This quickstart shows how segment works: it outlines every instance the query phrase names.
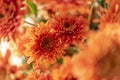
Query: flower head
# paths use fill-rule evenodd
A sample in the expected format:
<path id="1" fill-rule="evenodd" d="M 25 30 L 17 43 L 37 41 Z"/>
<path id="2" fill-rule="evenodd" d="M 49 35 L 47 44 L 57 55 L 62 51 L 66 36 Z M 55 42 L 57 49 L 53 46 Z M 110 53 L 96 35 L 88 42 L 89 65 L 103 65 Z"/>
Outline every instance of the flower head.
<path id="1" fill-rule="evenodd" d="M 26 77 L 24 73 L 22 71 L 25 69 L 23 68 L 24 64 L 23 66 L 19 66 L 13 65 L 11 64 L 10 59 L 11 59 L 13 55 L 12 54 L 9 50 L 7 50 L 4 57 L 2 56 L 1 55 L 2 54 L 3 54 L 1 50 L 0 53 L 0 76 L 0 80 L 5 80 L 3 79 L 10 80 L 22 80 Z"/>
<path id="2" fill-rule="evenodd" d="M 53 27 L 55 31 L 56 32 L 62 37 L 64 42 L 68 43 L 81 42 L 85 36 L 87 32 L 88 27 L 88 23 L 87 20 L 82 17 L 70 16 L 60 16 L 62 17 L 58 17 L 54 20 L 56 21 L 53 21 Z"/>
<path id="3" fill-rule="evenodd" d="M 80 16 L 81 15 L 85 17 L 89 17 L 88 16 L 90 12 L 89 8 L 89 4 L 87 4 L 88 0 L 83 0 L 85 1 L 81 0 L 54 0 L 52 1 L 47 3 L 47 4 L 43 9 L 47 11 L 50 18 L 51 17 L 58 15 L 61 15 L 59 16 L 63 15 L 67 15 L 70 14 Z"/>
<path id="4" fill-rule="evenodd" d="M 16 0 L 1 0 L 0 3 L 0 38 L 3 38 L 8 40 L 15 37 L 16 35 L 19 31 L 19 27 L 22 22 L 22 18 L 23 16 L 26 12 L 20 8 L 23 8 L 24 7 L 23 0 L 18 0 L 20 1 Z"/>
<path id="5" fill-rule="evenodd" d="M 63 63 L 59 65 L 56 67 L 52 67 L 51 73 L 53 77 L 54 80 L 79 80 L 73 75 L 72 71 L 73 65 L 72 58 L 68 57 L 64 57 L 63 59 Z"/>
<path id="6" fill-rule="evenodd" d="M 44 72 L 44 73 L 39 70 L 31 70 L 29 73 L 28 78 L 27 76 L 25 80 L 53 80 L 52 77 L 53 76 L 51 76 L 49 71 Z"/>
<path id="7" fill-rule="evenodd" d="M 106 1 L 108 6 L 106 7 L 108 8 L 101 8 L 100 12 L 98 12 L 100 17 L 100 24 L 99 28 L 104 28 L 107 22 L 108 23 L 120 23 L 120 18 L 119 20 L 120 14 L 120 1 L 118 0 L 112 0 L 110 1 L 108 0 Z"/>
<path id="8" fill-rule="evenodd" d="M 53 33 L 48 23 L 44 24 L 44 22 L 42 25 L 42 22 L 39 26 L 31 28 L 29 31 L 30 31 L 29 36 L 28 38 L 30 39 L 29 43 L 26 43 L 26 51 L 28 51 L 24 54 L 28 57 L 29 57 L 30 62 L 31 60 L 36 62 L 37 60 L 37 62 L 41 61 L 47 63 L 53 63 L 57 60 L 55 59 L 61 57 L 63 53 L 62 50 L 63 49 L 62 46 L 62 42 L 60 38 L 57 34 Z"/>
<path id="9" fill-rule="evenodd" d="M 97 32 L 98 33 L 90 34 L 91 36 L 89 37 L 87 45 L 86 44 L 85 49 L 82 54 L 76 55 L 74 58 L 75 63 L 76 61 L 74 68 L 74 74 L 78 77 L 80 78 L 78 79 L 87 80 L 118 80 L 120 79 L 119 75 L 120 77 L 120 69 L 119 71 L 120 65 L 119 66 L 120 60 L 120 37 L 119 39 L 120 34 L 119 30 L 120 30 L 119 24 L 107 24 L 105 28 L 104 29 Z"/>

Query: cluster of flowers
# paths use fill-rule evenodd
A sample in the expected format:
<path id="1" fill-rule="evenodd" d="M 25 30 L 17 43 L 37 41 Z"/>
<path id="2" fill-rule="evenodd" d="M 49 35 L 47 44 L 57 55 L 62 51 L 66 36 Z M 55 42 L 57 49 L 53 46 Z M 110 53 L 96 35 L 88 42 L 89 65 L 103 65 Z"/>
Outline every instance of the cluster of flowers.
<path id="1" fill-rule="evenodd" d="M 119 72 L 120 66 L 120 37 L 120 18 L 119 20 L 120 12 L 120 0 L 1 0 L 0 3 L 0 80 L 120 80 L 120 70 Z M 20 65 L 13 65 L 11 60 L 13 55 L 16 55 L 22 58 Z M 27 21 L 29 17 L 30 21 Z"/>

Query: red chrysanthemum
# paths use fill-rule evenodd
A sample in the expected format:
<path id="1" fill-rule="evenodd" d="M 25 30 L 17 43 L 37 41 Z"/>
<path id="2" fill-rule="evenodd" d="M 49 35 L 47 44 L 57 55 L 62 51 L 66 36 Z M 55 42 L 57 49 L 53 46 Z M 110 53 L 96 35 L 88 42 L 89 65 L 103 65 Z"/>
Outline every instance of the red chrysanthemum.
<path id="1" fill-rule="evenodd" d="M 15 36 L 19 31 L 19 27 L 21 23 L 23 16 L 26 12 L 23 12 L 25 11 L 21 9 L 24 7 L 23 2 L 23 0 L 1 0 L 0 3 L 0 38 L 9 39 L 16 37 Z"/>
<path id="2" fill-rule="evenodd" d="M 26 44 L 26 51 L 28 51 L 24 54 L 28 57 L 29 57 L 30 62 L 33 61 L 42 62 L 42 63 L 44 62 L 50 64 L 48 63 L 53 63 L 57 60 L 55 59 L 61 57 L 63 53 L 62 50 L 63 49 L 62 46 L 62 42 L 60 38 L 57 34 L 53 33 L 50 26 L 48 25 L 50 24 L 45 23 L 47 24 L 42 24 L 42 22 L 39 26 L 31 28 L 30 32 L 29 34 L 28 32 L 30 41 L 27 43 Z"/>
<path id="3" fill-rule="evenodd" d="M 82 17 L 70 16 L 64 16 L 60 17 L 57 17 L 53 22 L 53 27 L 56 33 L 60 35 L 62 38 L 64 42 L 68 43 L 81 42 L 85 36 L 87 32 L 88 28 L 88 21 Z"/>

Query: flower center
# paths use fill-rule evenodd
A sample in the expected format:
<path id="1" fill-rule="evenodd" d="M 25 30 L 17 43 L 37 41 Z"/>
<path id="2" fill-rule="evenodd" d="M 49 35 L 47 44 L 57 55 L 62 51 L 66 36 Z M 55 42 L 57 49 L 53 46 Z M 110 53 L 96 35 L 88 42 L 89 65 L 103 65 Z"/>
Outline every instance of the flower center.
<path id="1" fill-rule="evenodd" d="M 46 38 L 44 38 L 41 44 L 41 47 L 45 49 L 51 48 L 52 47 L 52 43 L 50 39 Z"/>
<path id="2" fill-rule="evenodd" d="M 69 22 L 65 22 L 64 25 L 65 28 L 70 28 L 70 26 L 71 26 Z"/>
<path id="3" fill-rule="evenodd" d="M 64 23 L 63 34 L 68 35 L 72 35 L 74 31 L 75 27 L 75 26 L 68 22 L 66 22 Z"/>
<path id="4" fill-rule="evenodd" d="M 0 18 L 3 18 L 4 16 L 1 12 L 0 14 Z"/>

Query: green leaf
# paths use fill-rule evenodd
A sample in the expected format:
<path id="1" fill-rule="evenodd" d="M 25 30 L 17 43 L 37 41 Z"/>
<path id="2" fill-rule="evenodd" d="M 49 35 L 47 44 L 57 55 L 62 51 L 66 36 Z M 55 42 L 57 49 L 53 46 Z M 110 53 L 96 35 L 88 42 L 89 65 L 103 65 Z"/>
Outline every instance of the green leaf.
<path id="1" fill-rule="evenodd" d="M 62 64 L 63 63 L 63 59 L 61 58 L 57 58 L 57 62 L 58 64 Z"/>
<path id="2" fill-rule="evenodd" d="M 106 0 L 97 0 L 97 1 L 99 4 L 100 5 L 104 8 L 107 8 L 108 6 L 106 2 L 104 1 Z"/>
<path id="3" fill-rule="evenodd" d="M 28 75 L 30 70 L 34 69 L 33 68 L 33 62 L 29 63 L 31 64 L 28 64 L 26 70 L 21 71 L 23 72 L 23 74 Z"/>
<path id="4" fill-rule="evenodd" d="M 39 18 L 38 21 L 38 22 L 42 22 L 46 23 L 47 21 L 47 20 L 43 18 Z"/>
<path id="5" fill-rule="evenodd" d="M 31 14 L 35 14 L 33 15 L 37 16 L 37 10 L 38 12 L 36 5 L 32 2 L 31 2 L 28 0 L 26 0 L 26 2 L 29 8 L 29 13 Z"/>
<path id="6" fill-rule="evenodd" d="M 25 63 L 26 63 L 26 58 L 23 54 L 22 58 L 22 62 Z"/>
<path id="7" fill-rule="evenodd" d="M 64 50 L 65 52 L 64 56 L 73 56 L 73 55 L 78 53 L 77 47 L 72 45 L 70 45 L 69 48 Z"/>
<path id="8" fill-rule="evenodd" d="M 98 27 L 99 23 L 95 23 L 91 22 L 90 24 L 90 28 L 89 26 L 90 30 L 98 30 Z"/>
<path id="9" fill-rule="evenodd" d="M 32 69 L 33 67 L 33 62 L 32 62 L 28 65 L 27 69 L 28 71 Z"/>

